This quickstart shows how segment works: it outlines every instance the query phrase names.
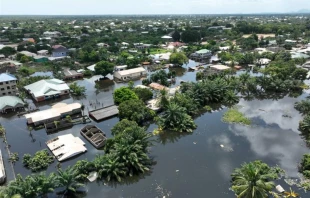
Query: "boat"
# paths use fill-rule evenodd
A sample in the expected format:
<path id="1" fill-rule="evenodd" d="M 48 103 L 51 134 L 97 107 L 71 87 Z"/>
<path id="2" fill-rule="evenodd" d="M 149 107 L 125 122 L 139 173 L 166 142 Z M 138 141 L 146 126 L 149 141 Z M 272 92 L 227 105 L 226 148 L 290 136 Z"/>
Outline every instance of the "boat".
<path id="1" fill-rule="evenodd" d="M 82 136 L 88 140 L 94 147 L 98 149 L 104 146 L 106 142 L 107 138 L 104 132 L 97 127 L 93 125 L 86 125 L 86 126 L 82 128 L 80 132 Z"/>
<path id="2" fill-rule="evenodd" d="M 6 176 L 4 164 L 2 156 L 2 153 L 0 149 L 0 183 L 3 184 L 5 182 L 6 178 Z"/>

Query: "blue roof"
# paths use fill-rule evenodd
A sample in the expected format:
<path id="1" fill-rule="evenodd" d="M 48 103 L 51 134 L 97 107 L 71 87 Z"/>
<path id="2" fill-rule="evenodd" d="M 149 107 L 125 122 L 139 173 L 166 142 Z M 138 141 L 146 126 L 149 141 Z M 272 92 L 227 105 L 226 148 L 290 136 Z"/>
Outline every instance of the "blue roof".
<path id="1" fill-rule="evenodd" d="M 4 82 L 9 81 L 17 80 L 15 76 L 11 74 L 6 73 L 2 73 L 1 75 L 0 73 L 0 82 Z"/>

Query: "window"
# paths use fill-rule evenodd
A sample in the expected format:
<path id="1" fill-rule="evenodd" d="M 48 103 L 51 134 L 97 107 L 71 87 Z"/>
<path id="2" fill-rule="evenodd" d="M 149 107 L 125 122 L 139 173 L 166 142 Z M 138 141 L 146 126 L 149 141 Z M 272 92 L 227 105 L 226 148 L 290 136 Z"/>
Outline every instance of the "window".
<path id="1" fill-rule="evenodd" d="M 1 88 L 2 92 L 4 89 L 5 88 Z"/>
<path id="2" fill-rule="evenodd" d="M 0 85 L 3 85 L 3 82 L 0 82 Z"/>
<path id="3" fill-rule="evenodd" d="M 68 91 L 63 92 L 66 93 L 68 93 Z"/>
<path id="4" fill-rule="evenodd" d="M 7 84 L 9 84 L 8 80 L 6 83 Z"/>
<path id="5" fill-rule="evenodd" d="M 6 93 L 3 93 L 3 95 L 6 95 Z"/>
<path id="6" fill-rule="evenodd" d="M 7 89 L 11 89 L 10 86 L 7 86 Z"/>
<path id="7" fill-rule="evenodd" d="M 11 92 L 8 92 L 8 94 L 11 94 Z"/>

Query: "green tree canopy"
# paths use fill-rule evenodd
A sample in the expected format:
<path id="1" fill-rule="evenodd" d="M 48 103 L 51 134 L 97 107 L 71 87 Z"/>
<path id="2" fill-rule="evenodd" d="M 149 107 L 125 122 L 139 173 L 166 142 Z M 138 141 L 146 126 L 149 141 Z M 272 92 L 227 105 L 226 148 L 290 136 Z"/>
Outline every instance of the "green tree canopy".
<path id="1" fill-rule="evenodd" d="M 120 104 L 125 101 L 133 99 L 138 99 L 138 97 L 135 93 L 134 91 L 127 87 L 122 87 L 117 89 L 116 89 L 113 94 L 114 101 L 116 104 Z"/>
<path id="2" fill-rule="evenodd" d="M 184 64 L 188 63 L 188 59 L 186 55 L 184 53 L 180 52 L 174 52 L 176 53 L 172 53 L 170 56 L 170 60 L 169 58 L 170 63 L 181 66 Z"/>
<path id="3" fill-rule="evenodd" d="M 100 62 L 96 64 L 95 69 L 95 73 L 99 75 L 101 75 L 105 77 L 107 75 L 112 73 L 114 69 L 114 66 L 116 66 L 112 63 L 105 61 L 100 61 Z"/>

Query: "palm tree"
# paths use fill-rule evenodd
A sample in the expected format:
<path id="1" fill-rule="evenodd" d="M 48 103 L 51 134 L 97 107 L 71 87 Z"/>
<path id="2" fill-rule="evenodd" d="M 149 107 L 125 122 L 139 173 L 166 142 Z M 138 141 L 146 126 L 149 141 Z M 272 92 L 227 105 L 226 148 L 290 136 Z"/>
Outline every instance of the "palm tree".
<path id="1" fill-rule="evenodd" d="M 247 163 L 243 164 L 240 168 L 235 169 L 231 176 L 232 176 L 232 190 L 234 191 L 238 198 L 264 198 L 268 197 L 268 194 L 275 185 L 269 180 L 273 179 L 273 175 L 263 170 L 263 169 L 259 162 L 250 162 L 252 163 Z"/>
<path id="2" fill-rule="evenodd" d="M 293 191 L 292 190 L 290 187 L 290 192 L 284 192 L 285 195 L 284 198 L 289 198 L 293 197 L 294 198 L 299 197 L 299 194 Z"/>
<path id="3" fill-rule="evenodd" d="M 117 154 L 111 153 L 113 154 L 108 154 L 104 155 L 106 160 L 104 164 L 102 166 L 102 170 L 101 168 L 98 172 L 100 178 L 103 178 L 103 176 L 106 176 L 106 180 L 109 181 L 116 179 L 119 183 L 120 182 L 122 181 L 122 177 L 126 175 L 126 170 L 127 170 L 124 164 L 120 162 L 120 156 L 115 155 Z"/>
<path id="4" fill-rule="evenodd" d="M 81 177 L 75 169 L 71 167 L 67 167 L 69 168 L 65 169 L 66 170 L 58 169 L 58 174 L 56 177 L 57 188 L 58 187 L 62 187 L 65 189 L 59 193 L 63 194 L 64 196 L 69 195 L 74 195 L 80 187 L 84 186 L 85 185 L 79 182 L 81 178 Z"/>
<path id="5" fill-rule="evenodd" d="M 294 106 L 296 110 L 297 110 L 301 113 L 305 115 L 306 114 L 310 112 L 310 101 L 308 98 L 307 100 L 303 100 L 299 102 L 296 102 Z"/>
<path id="6" fill-rule="evenodd" d="M 116 143 L 115 148 L 116 155 L 120 157 L 120 161 L 124 164 L 130 177 L 131 177 L 136 173 L 144 173 L 145 171 L 149 171 L 149 168 L 146 166 L 149 164 L 150 160 L 145 151 L 139 140 L 135 141 L 134 143 L 130 143 L 125 139 L 123 139 L 120 143 Z"/>
<path id="7" fill-rule="evenodd" d="M 36 175 L 34 177 L 35 183 L 37 184 L 37 188 L 36 190 L 39 196 L 46 198 L 48 193 L 50 193 L 54 192 L 54 188 L 56 187 L 56 174 L 53 173 L 48 176 L 44 175 L 46 174 L 40 173 L 42 174 Z"/>
<path id="8" fill-rule="evenodd" d="M 173 103 L 169 103 L 166 110 L 163 114 L 161 118 L 158 119 L 158 123 L 161 129 L 166 129 L 174 131 L 183 132 L 192 132 L 192 130 L 197 127 L 196 126 L 192 118 L 187 114 L 186 113 L 186 109 L 177 105 L 178 104 Z"/>

